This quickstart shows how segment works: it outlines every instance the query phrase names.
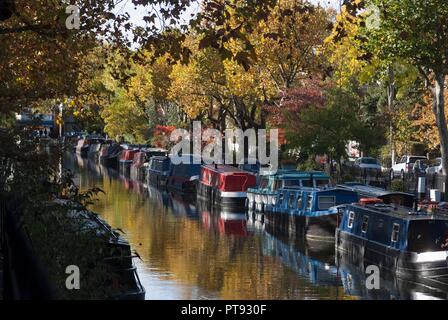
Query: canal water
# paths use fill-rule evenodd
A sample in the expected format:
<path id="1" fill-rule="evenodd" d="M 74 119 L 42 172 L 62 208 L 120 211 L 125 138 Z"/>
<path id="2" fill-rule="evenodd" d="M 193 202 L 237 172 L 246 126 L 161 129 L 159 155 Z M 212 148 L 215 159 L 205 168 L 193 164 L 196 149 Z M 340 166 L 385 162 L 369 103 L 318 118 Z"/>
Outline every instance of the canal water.
<path id="1" fill-rule="evenodd" d="M 365 290 L 365 274 L 349 264 L 336 263 L 333 244 L 307 244 L 267 229 L 262 223 L 242 214 L 212 210 L 202 203 L 188 203 L 144 184 L 124 177 L 114 170 L 93 163 L 68 153 L 63 166 L 76 174 L 75 182 L 83 191 L 97 186 L 106 193 L 98 195 L 98 201 L 89 208 L 98 213 L 114 228 L 119 228 L 141 258 L 135 260 L 142 283 L 146 290 L 146 299 L 355 299 L 390 299 L 447 298 L 445 293 L 407 285 L 394 278 L 380 281 L 380 290 Z"/>

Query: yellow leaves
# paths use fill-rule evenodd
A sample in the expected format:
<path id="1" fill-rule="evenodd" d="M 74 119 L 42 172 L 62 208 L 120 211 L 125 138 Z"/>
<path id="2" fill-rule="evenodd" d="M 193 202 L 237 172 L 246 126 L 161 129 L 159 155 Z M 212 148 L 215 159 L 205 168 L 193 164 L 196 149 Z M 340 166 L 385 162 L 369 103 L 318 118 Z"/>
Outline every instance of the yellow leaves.
<path id="1" fill-rule="evenodd" d="M 181 107 L 188 116 L 193 119 L 197 117 L 208 105 L 208 99 L 205 93 L 206 89 L 204 86 L 205 82 L 201 81 L 200 75 L 198 71 L 197 63 L 193 62 L 185 66 L 179 63 L 173 68 L 170 78 L 171 80 L 171 85 L 167 97 Z"/>

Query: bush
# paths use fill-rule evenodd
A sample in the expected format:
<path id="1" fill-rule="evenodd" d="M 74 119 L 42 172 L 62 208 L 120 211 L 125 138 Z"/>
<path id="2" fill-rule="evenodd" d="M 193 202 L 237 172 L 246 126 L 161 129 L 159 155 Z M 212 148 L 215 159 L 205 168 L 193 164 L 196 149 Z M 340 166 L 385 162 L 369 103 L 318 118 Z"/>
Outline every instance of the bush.
<path id="1" fill-rule="evenodd" d="M 37 140 L 33 139 L 28 131 L 0 130 L 0 194 L 5 198 L 18 198 L 16 210 L 20 213 L 21 223 L 32 244 L 35 253 L 40 263 L 44 266 L 55 289 L 55 295 L 57 299 L 106 299 L 111 295 L 106 288 L 107 280 L 110 275 L 109 267 L 102 258 L 105 240 L 99 237 L 95 229 L 86 230 L 85 226 L 88 221 L 74 218 L 70 215 L 70 211 L 80 207 L 84 208 L 92 202 L 99 189 L 93 189 L 86 192 L 80 192 L 74 183 L 71 173 L 66 171 L 60 171 L 59 166 L 64 151 L 63 147 L 52 147 L 51 152 L 47 152 Z M 65 284 L 67 276 L 65 272 L 68 265 L 77 265 L 81 272 L 81 290 L 67 290 Z M 67 200 L 66 204 L 62 205 L 53 200 L 62 198 Z"/>

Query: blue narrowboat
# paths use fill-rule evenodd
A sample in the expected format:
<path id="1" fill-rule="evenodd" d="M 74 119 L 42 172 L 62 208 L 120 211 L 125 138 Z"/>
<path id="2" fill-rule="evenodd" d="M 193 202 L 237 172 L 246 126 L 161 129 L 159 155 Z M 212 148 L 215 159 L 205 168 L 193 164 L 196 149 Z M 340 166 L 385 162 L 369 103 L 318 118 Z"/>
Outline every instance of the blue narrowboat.
<path id="1" fill-rule="evenodd" d="M 277 190 L 276 196 L 272 198 L 272 204 L 266 207 L 266 222 L 274 228 L 305 236 L 309 239 L 334 241 L 335 232 L 338 222 L 338 211 L 337 207 L 344 204 L 355 202 L 359 200 L 357 193 L 353 191 L 339 188 L 320 188 L 298 187 L 290 187 Z"/>
<path id="2" fill-rule="evenodd" d="M 409 193 L 393 191 L 389 191 L 381 188 L 363 184 L 355 182 L 348 182 L 343 184 L 337 185 L 337 187 L 344 188 L 357 192 L 363 198 L 376 198 L 381 199 L 384 203 L 389 204 L 395 204 L 407 207 L 413 207 L 415 199 L 414 195 Z"/>
<path id="3" fill-rule="evenodd" d="M 394 272 L 398 277 L 412 281 L 447 278 L 448 272 L 448 216 L 444 215 L 430 214 L 425 211 L 415 211 L 409 208 L 390 204 L 384 204 L 380 199 L 361 199 L 359 203 L 347 205 L 342 210 L 341 222 L 336 232 L 336 247 L 339 252 L 346 253 L 357 259 L 363 259 L 381 268 Z"/>
<path id="4" fill-rule="evenodd" d="M 170 158 L 166 156 L 154 156 L 150 158 L 150 160 L 147 169 L 146 176 L 146 180 L 148 185 L 152 185 L 158 187 L 165 187 L 167 180 L 170 168 Z"/>
<path id="5" fill-rule="evenodd" d="M 176 161 L 170 156 L 171 165 L 169 171 L 167 180 L 166 185 L 167 190 L 171 192 L 179 193 L 188 197 L 191 196 L 196 195 L 196 191 L 201 168 L 202 163 L 202 159 L 193 155 L 190 154 L 177 157 Z"/>
<path id="6" fill-rule="evenodd" d="M 227 165 L 215 164 L 217 165 L 203 165 L 201 168 L 201 173 L 198 186 L 198 196 L 206 200 L 212 204 L 236 210 L 240 209 L 244 210 L 247 194 L 247 189 L 256 185 L 256 177 L 253 173 L 245 171 L 235 167 Z"/>
<path id="7" fill-rule="evenodd" d="M 267 205 L 272 203 L 272 200 L 276 195 L 278 189 L 289 187 L 325 187 L 329 185 L 329 176 L 322 172 L 317 171 L 305 172 L 294 170 L 280 170 L 273 174 L 268 174 L 260 176 L 259 184 L 257 188 L 249 188 L 247 191 L 247 206 L 249 211 L 255 211 L 264 212 Z"/>

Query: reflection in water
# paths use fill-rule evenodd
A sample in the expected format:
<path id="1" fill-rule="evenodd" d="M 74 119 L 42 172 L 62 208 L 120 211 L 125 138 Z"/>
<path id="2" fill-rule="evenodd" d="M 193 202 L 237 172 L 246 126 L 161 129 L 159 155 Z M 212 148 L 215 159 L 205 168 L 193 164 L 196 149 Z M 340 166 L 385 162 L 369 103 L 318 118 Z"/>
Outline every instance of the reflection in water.
<path id="1" fill-rule="evenodd" d="M 337 261 L 341 271 L 341 277 L 343 285 L 347 294 L 350 294 L 364 297 L 365 299 L 386 300 L 417 300 L 440 299 L 448 299 L 447 292 L 437 288 L 437 286 L 429 286 L 422 283 L 409 282 L 398 278 L 389 272 L 381 271 L 380 285 L 380 289 L 376 290 L 367 290 L 365 285 L 367 276 L 362 270 L 365 270 L 369 263 L 362 261 L 354 261 L 348 254 L 338 254 Z"/>
<path id="2" fill-rule="evenodd" d="M 264 230 L 264 223 L 247 220 L 244 213 L 227 212 L 218 210 L 202 202 L 195 203 L 187 202 L 143 183 L 131 180 L 119 175 L 117 171 L 92 163 L 68 154 L 63 165 L 76 173 L 76 183 L 84 190 L 95 186 L 101 188 L 106 193 L 98 195 L 99 201 L 90 208 L 100 214 L 111 225 L 124 231 L 126 238 L 143 259 L 135 261 L 138 268 L 139 275 L 146 290 L 146 299 L 355 299 L 359 296 L 374 298 L 362 290 L 354 290 L 347 286 L 345 275 L 349 273 L 342 266 L 338 270 L 335 264 L 334 246 L 324 247 L 303 245 L 294 241 L 285 239 L 271 230 Z M 359 272 L 351 275 L 353 280 Z"/>

